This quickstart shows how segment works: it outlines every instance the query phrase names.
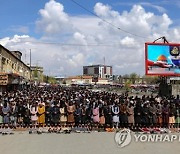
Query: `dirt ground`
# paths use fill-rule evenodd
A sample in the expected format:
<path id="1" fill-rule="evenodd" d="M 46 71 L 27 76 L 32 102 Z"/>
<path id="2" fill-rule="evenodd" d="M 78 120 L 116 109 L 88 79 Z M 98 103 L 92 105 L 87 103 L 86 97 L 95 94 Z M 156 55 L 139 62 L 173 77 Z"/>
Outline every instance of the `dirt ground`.
<path id="1" fill-rule="evenodd" d="M 117 154 L 121 153 L 126 154 L 180 154 L 180 142 L 176 141 L 172 143 L 167 142 L 163 143 L 144 143 L 132 141 L 128 146 L 121 148 L 117 146 L 114 140 L 115 133 L 99 132 L 93 132 L 88 134 L 84 133 L 74 134 L 76 133 L 68 134 L 44 134 L 40 135 L 34 134 L 28 134 L 28 132 L 17 132 L 13 135 L 8 135 L 4 136 L 0 135 L 0 154 Z"/>

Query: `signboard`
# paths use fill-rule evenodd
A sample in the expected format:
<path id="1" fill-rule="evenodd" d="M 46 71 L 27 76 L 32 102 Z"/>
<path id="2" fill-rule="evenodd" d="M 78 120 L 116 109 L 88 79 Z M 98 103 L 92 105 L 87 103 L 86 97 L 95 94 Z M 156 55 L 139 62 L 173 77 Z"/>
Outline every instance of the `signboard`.
<path id="1" fill-rule="evenodd" d="M 7 85 L 8 83 L 8 75 L 6 74 L 0 74 L 0 85 Z"/>
<path id="2" fill-rule="evenodd" d="M 150 75 L 169 76 L 180 76 L 180 44 L 174 44 L 170 43 L 166 44 L 160 43 L 146 43 L 145 46 L 145 53 L 146 75 Z"/>

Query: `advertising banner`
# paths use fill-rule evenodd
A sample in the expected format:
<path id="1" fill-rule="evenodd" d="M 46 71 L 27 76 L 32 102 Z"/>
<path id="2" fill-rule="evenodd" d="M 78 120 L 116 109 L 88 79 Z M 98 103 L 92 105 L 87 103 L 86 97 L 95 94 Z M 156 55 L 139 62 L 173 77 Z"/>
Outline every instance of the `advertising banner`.
<path id="1" fill-rule="evenodd" d="M 166 44 L 160 43 L 146 43 L 145 46 L 145 53 L 146 75 L 150 75 L 169 76 L 180 76 L 180 44 L 174 44 L 170 43 Z"/>

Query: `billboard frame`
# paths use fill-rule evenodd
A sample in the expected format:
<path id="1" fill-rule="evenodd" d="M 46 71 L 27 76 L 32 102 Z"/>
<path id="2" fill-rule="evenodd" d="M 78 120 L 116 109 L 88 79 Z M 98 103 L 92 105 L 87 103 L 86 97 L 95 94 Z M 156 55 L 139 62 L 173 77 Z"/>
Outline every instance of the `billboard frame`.
<path id="1" fill-rule="evenodd" d="M 148 66 L 147 62 L 148 58 L 148 54 L 147 49 L 148 45 L 159 45 L 168 46 L 166 45 L 173 46 L 180 46 L 180 43 L 160 43 L 150 42 L 146 42 L 145 45 L 145 75 L 150 76 L 166 76 L 164 77 L 173 76 L 180 76 L 180 74 L 172 74 L 168 73 L 170 74 L 163 73 L 165 74 L 151 73 L 153 74 L 148 73 Z"/>

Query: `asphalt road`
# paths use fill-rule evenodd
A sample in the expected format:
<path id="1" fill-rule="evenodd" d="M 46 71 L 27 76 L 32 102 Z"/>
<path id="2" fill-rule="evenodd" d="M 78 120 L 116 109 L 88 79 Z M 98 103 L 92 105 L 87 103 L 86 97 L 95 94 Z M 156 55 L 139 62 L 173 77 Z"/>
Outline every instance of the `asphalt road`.
<path id="1" fill-rule="evenodd" d="M 114 140 L 115 133 L 110 133 L 102 132 L 104 133 L 97 132 L 93 132 L 89 134 L 83 133 L 75 134 L 44 134 L 40 135 L 34 134 L 29 135 L 27 132 L 17 132 L 13 135 L 9 135 L 5 136 L 0 135 L 0 154 L 120 154 L 118 153 L 129 154 L 131 153 L 134 154 L 180 154 L 180 142 L 176 141 L 172 143 L 167 142 L 163 143 L 144 143 L 132 141 L 128 146 L 121 148 L 117 146 Z"/>

